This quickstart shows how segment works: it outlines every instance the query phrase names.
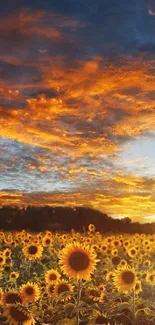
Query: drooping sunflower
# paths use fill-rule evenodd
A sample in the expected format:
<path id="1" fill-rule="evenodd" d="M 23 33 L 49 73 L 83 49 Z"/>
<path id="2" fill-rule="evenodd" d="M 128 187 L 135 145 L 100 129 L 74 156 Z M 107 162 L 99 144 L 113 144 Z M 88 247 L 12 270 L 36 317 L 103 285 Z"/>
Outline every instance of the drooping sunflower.
<path id="1" fill-rule="evenodd" d="M 98 287 L 94 286 L 95 287 L 91 286 L 93 287 L 87 287 L 85 291 L 87 297 L 94 301 L 100 301 L 101 293 L 102 293 Z"/>
<path id="2" fill-rule="evenodd" d="M 119 268 L 115 271 L 113 280 L 114 282 L 115 287 L 119 290 L 117 291 L 123 291 L 121 292 L 127 293 L 133 289 L 136 283 L 136 274 L 135 269 L 129 266 L 125 266 L 121 268 Z"/>
<path id="3" fill-rule="evenodd" d="M 52 269 L 47 271 L 46 271 L 45 275 L 45 279 L 46 283 L 57 283 L 55 282 L 59 281 L 61 275 L 60 274 L 57 270 Z"/>
<path id="4" fill-rule="evenodd" d="M 86 246 L 83 247 L 80 243 L 76 243 L 78 244 L 69 244 L 64 248 L 60 254 L 60 258 L 59 263 L 63 272 L 69 277 L 71 277 L 77 279 L 88 279 L 95 269 L 96 267 L 96 263 L 100 260 L 96 259 L 96 253 L 90 248 Z"/>
<path id="5" fill-rule="evenodd" d="M 5 292 L 2 296 L 2 301 L 3 305 L 9 304 L 13 304 L 18 303 L 16 302 L 22 303 L 22 299 L 19 293 L 11 290 L 9 292 Z"/>
<path id="6" fill-rule="evenodd" d="M 114 256 L 113 258 L 112 256 L 111 262 L 112 260 L 112 264 L 115 266 L 118 266 L 119 265 L 121 260 L 119 256 Z"/>
<path id="7" fill-rule="evenodd" d="M 30 243 L 32 244 L 29 244 L 23 247 L 23 252 L 27 259 L 32 260 L 36 259 L 41 258 L 43 251 L 43 247 L 40 245 L 34 244 Z"/>
<path id="8" fill-rule="evenodd" d="M 65 293 L 65 294 L 62 299 L 63 300 L 68 300 L 70 297 L 71 296 L 67 294 L 73 290 L 73 286 L 71 284 L 64 281 L 62 281 L 60 282 L 55 285 L 53 295 L 57 297 L 61 294 L 64 293 Z"/>
<path id="9" fill-rule="evenodd" d="M 22 285 L 21 287 L 20 294 L 24 302 L 34 302 L 38 300 L 40 296 L 40 290 L 37 284 L 29 282 L 26 282 L 28 283 Z"/>
<path id="10" fill-rule="evenodd" d="M 5 307 L 4 315 L 8 320 L 10 325 L 18 325 L 22 323 L 24 325 L 34 325 L 35 323 L 35 321 L 31 313 L 26 306 L 24 306 L 21 304 L 9 304 L 11 305 L 7 305 L 6 309 Z"/>

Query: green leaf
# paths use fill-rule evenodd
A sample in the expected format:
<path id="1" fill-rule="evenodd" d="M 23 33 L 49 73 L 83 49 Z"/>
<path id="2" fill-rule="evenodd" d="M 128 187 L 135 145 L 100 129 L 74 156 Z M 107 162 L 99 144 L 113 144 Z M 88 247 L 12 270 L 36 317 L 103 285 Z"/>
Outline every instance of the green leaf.
<path id="1" fill-rule="evenodd" d="M 127 309 L 131 311 L 131 309 L 129 308 L 131 308 L 129 303 L 127 302 L 122 302 L 124 303 L 120 303 L 118 307 L 118 311 L 124 311 L 122 310 Z"/>

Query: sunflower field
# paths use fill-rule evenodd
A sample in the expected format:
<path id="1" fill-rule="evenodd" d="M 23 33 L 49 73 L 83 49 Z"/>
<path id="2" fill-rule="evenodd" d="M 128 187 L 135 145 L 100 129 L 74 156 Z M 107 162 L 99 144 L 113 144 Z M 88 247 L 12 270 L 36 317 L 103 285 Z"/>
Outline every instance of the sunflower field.
<path id="1" fill-rule="evenodd" d="M 0 232 L 0 325 L 6 324 L 11 325 L 93 325 L 97 324 L 118 325 L 155 325 L 155 235 L 136 234 L 132 235 L 126 234 L 102 234 L 96 230 L 94 225 L 90 224 L 87 231 L 80 233 L 73 230 L 69 233 L 52 232 L 48 230 L 36 233 L 24 230 L 17 232 Z"/>

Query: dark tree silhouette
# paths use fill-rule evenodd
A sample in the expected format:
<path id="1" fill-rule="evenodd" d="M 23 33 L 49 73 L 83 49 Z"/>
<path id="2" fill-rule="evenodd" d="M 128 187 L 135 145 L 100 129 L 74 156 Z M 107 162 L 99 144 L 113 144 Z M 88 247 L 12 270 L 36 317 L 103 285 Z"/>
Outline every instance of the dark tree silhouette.
<path id="1" fill-rule="evenodd" d="M 155 233 L 155 222 L 151 223 L 147 223 L 143 224 L 138 222 L 132 222 L 130 218 L 127 217 L 123 219 L 114 219 L 106 214 L 102 213 L 99 211 L 90 208 L 84 207 L 74 207 L 74 209 L 69 207 L 51 207 L 47 206 L 41 207 L 28 206 L 27 208 L 4 206 L 0 208 L 0 230 L 11 231 L 15 230 L 19 231 L 23 229 L 34 231 L 41 231 L 47 229 L 54 231 L 69 231 L 74 228 L 77 231 L 83 231 L 84 229 L 88 229 L 88 225 L 92 222 L 95 226 L 97 231 L 103 232 L 124 233 L 140 233 L 151 234 Z"/>

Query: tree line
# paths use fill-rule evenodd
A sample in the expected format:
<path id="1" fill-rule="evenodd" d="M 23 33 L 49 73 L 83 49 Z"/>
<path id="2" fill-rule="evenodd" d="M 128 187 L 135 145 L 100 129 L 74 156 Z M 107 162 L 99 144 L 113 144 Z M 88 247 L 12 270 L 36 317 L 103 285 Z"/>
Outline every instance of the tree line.
<path id="1" fill-rule="evenodd" d="M 47 206 L 39 207 L 29 206 L 25 207 L 9 206 L 2 206 L 0 209 L 0 229 L 6 231 L 19 231 L 23 229 L 31 231 L 43 231 L 47 229 L 54 231 L 69 231 L 73 229 L 77 231 L 84 231 L 88 229 L 88 225 L 91 223 L 95 225 L 97 231 L 104 233 L 110 232 L 117 233 L 140 233 L 151 234 L 155 233 L 155 222 L 142 224 L 138 222 L 132 222 L 130 218 L 127 217 L 122 219 L 115 219 L 97 210 L 92 209 L 87 207 L 73 207 L 75 208 L 58 206 L 59 207 L 51 207 Z"/>

